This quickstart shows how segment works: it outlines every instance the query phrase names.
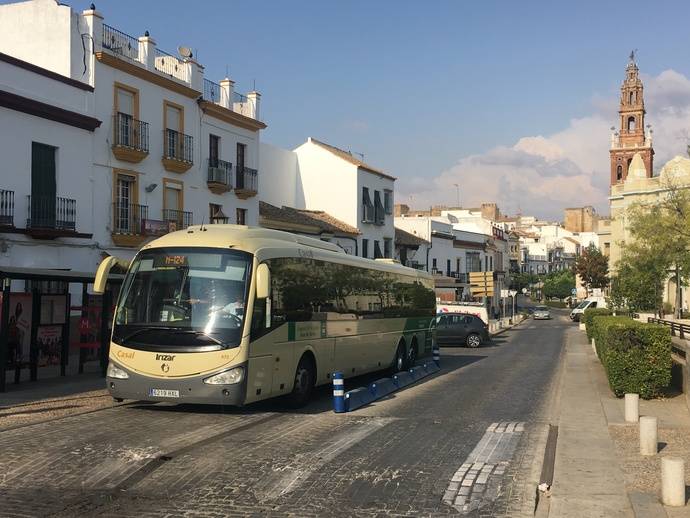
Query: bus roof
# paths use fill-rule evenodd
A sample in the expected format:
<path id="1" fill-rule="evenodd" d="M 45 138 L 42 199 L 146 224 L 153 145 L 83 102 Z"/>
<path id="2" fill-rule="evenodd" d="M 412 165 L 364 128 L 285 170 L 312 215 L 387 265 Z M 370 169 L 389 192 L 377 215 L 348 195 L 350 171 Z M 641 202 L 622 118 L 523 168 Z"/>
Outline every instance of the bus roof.
<path id="1" fill-rule="evenodd" d="M 305 256 L 304 252 L 308 250 L 308 257 L 367 268 L 407 274 L 423 278 L 432 279 L 431 275 L 426 272 L 406 267 L 391 259 L 367 259 L 348 254 L 335 244 L 309 237 L 271 229 L 230 224 L 211 224 L 209 225 L 195 225 L 183 230 L 169 233 L 143 245 L 142 250 L 167 247 L 204 247 L 241 250 L 255 255 L 259 261 L 277 257 Z"/>

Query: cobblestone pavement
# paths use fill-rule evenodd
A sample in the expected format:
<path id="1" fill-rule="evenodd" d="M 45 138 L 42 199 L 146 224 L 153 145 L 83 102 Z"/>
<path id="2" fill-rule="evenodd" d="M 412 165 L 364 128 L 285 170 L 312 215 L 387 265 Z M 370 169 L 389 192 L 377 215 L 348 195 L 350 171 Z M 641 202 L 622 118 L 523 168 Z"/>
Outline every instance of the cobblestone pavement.
<path id="1" fill-rule="evenodd" d="M 327 387 L 308 408 L 298 412 L 284 410 L 280 402 L 265 403 L 244 409 L 138 404 L 117 407 L 0 432 L 0 513 L 4 516 L 236 516 L 520 516 L 530 510 L 529 494 L 535 493 L 529 478 L 543 454 L 536 446 L 543 431 L 542 406 L 560 357 L 565 321 L 529 322 L 496 338 L 492 345 L 479 349 L 443 348 L 441 373 L 355 412 L 339 416 L 331 412 Z M 455 505 L 469 472 L 474 496 L 469 507 Z M 450 489 L 457 490 L 452 502 L 444 501 Z"/>

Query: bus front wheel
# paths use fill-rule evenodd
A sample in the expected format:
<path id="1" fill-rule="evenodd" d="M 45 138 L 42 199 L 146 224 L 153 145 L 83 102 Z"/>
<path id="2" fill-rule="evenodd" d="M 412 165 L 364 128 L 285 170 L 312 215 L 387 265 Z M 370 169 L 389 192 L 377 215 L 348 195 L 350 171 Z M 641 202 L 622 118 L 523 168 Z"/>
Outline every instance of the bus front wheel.
<path id="1" fill-rule="evenodd" d="M 300 360 L 296 370 L 294 384 L 292 392 L 289 397 L 290 405 L 296 408 L 306 405 L 312 394 L 315 383 L 316 371 L 313 359 L 309 355 L 304 355 Z"/>
<path id="2" fill-rule="evenodd" d="M 404 370 L 405 368 L 406 354 L 406 350 L 404 342 L 400 342 L 397 348 L 395 356 L 393 362 L 391 366 L 391 374 L 395 374 Z"/>

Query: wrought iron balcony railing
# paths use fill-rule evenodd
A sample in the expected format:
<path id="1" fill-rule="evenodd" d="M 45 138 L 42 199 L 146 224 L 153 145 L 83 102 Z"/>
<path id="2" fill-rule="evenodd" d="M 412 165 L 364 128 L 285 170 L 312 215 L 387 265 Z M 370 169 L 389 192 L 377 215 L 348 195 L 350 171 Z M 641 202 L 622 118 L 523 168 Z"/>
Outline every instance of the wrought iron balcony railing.
<path id="1" fill-rule="evenodd" d="M 180 59 L 166 52 L 156 48 L 155 51 L 154 65 L 156 70 L 170 76 L 185 82 L 188 81 L 187 74 L 187 65 Z"/>
<path id="2" fill-rule="evenodd" d="M 231 188 L 232 163 L 218 159 L 208 159 L 208 171 L 207 182 L 209 183 L 220 184 L 229 188 Z"/>
<path id="3" fill-rule="evenodd" d="M 114 145 L 129 148 L 147 153 L 149 152 L 149 127 L 148 123 L 135 119 L 130 115 L 122 113 L 117 113 L 114 117 Z"/>
<path id="4" fill-rule="evenodd" d="M 110 26 L 103 24 L 103 28 L 101 45 L 112 52 L 136 61 L 139 59 L 139 43 L 137 39 Z"/>
<path id="5" fill-rule="evenodd" d="M 123 203 L 121 202 L 113 202 L 113 233 L 120 234 L 125 234 L 140 235 L 144 234 L 144 223 L 148 216 L 148 206 L 144 205 Z"/>
<path id="6" fill-rule="evenodd" d="M 245 167 L 238 167 L 236 169 L 236 182 L 235 189 L 254 192 L 258 192 L 258 170 Z"/>
<path id="7" fill-rule="evenodd" d="M 221 88 L 219 84 L 207 79 L 204 79 L 203 84 L 203 99 L 215 103 L 220 103 Z"/>
<path id="8" fill-rule="evenodd" d="M 43 196 L 33 197 L 28 195 L 28 211 L 27 228 L 32 229 L 48 229 L 76 231 L 76 200 L 62 197 L 51 197 Z"/>
<path id="9" fill-rule="evenodd" d="M 184 229 L 191 225 L 193 216 L 192 212 L 170 209 L 163 209 L 163 220 L 170 222 L 174 224 L 174 228 L 171 228 L 171 230 L 179 230 Z"/>
<path id="10" fill-rule="evenodd" d="M 14 191 L 4 190 L 0 190 L 0 226 L 14 226 Z"/>
<path id="11" fill-rule="evenodd" d="M 169 159 L 176 160 L 188 163 L 193 163 L 193 137 L 171 129 L 166 129 L 164 132 L 164 158 Z"/>

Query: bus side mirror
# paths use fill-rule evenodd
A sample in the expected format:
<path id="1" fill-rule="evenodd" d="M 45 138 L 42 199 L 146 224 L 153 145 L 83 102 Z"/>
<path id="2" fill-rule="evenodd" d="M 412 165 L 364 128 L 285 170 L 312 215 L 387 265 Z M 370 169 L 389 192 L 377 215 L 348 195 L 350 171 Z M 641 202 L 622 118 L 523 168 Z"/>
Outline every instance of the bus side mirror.
<path id="1" fill-rule="evenodd" d="M 128 262 L 114 256 L 110 256 L 102 260 L 97 269 L 93 285 L 93 290 L 95 294 L 102 294 L 104 293 L 109 273 L 113 266 L 118 265 L 127 268 L 128 266 Z"/>
<path id="2" fill-rule="evenodd" d="M 270 288 L 271 282 L 270 275 L 270 271 L 267 264 L 263 263 L 258 266 L 257 270 L 256 279 L 256 297 L 259 299 L 267 299 L 270 295 Z"/>

